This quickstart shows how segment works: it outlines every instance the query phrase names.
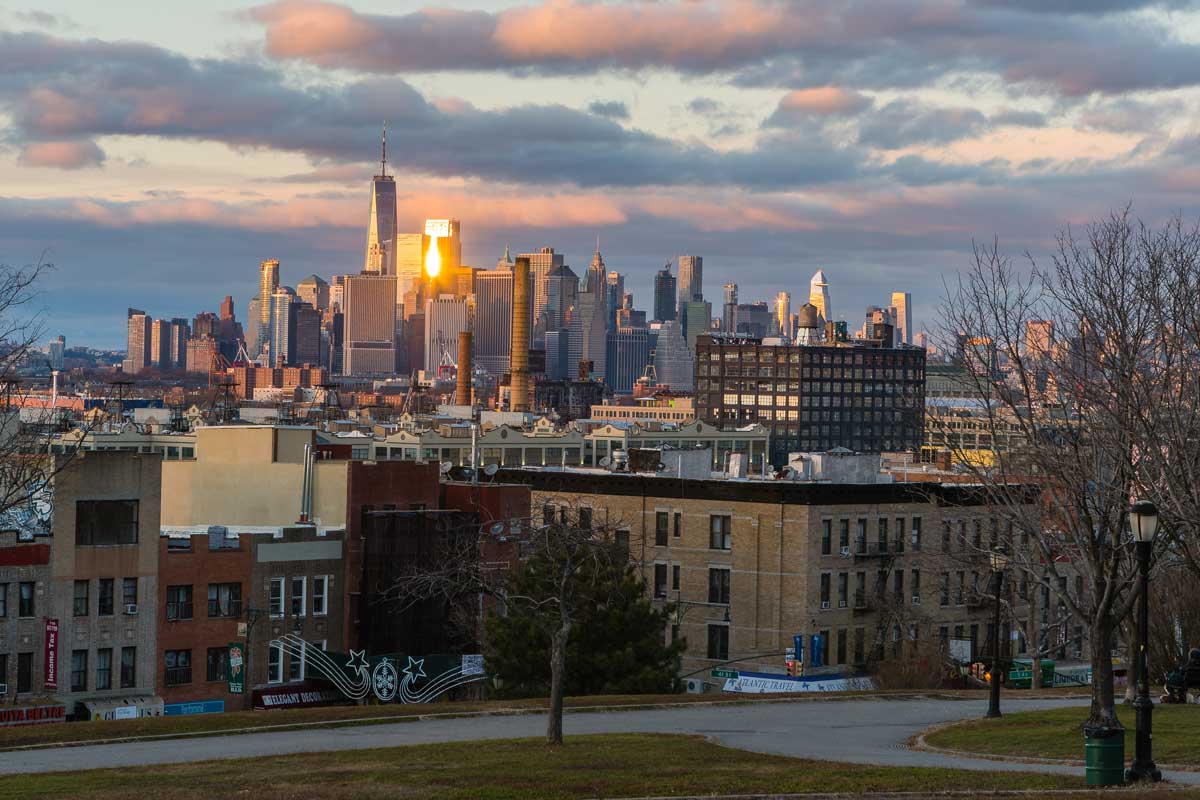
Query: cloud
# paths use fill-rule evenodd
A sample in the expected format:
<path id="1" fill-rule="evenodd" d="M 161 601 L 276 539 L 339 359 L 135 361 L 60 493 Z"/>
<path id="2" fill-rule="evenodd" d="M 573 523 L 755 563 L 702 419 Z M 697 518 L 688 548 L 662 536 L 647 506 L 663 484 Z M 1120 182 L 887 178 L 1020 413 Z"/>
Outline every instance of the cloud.
<path id="1" fill-rule="evenodd" d="M 629 119 L 630 114 L 625 103 L 618 101 L 594 101 L 589 104 L 588 110 L 591 114 L 612 119 Z"/>
<path id="2" fill-rule="evenodd" d="M 703 97 L 696 97 L 687 104 L 687 109 L 694 113 L 704 115 L 712 114 L 722 110 L 723 106 L 717 101 L 711 98 Z"/>
<path id="3" fill-rule="evenodd" d="M 985 129 L 988 121 L 985 115 L 977 110 L 968 108 L 938 108 L 907 100 L 895 100 L 862 120 L 859 127 L 858 140 L 861 145 L 887 150 L 897 149 L 916 144 L 940 144 L 973 136 Z"/>
<path id="4" fill-rule="evenodd" d="M 74 21 L 64 15 L 38 10 L 15 12 L 14 17 L 21 22 L 39 27 L 62 30 L 73 30 L 79 27 Z"/>
<path id="5" fill-rule="evenodd" d="M 43 141 L 26 143 L 19 157 L 19 163 L 24 166 L 69 169 L 100 166 L 105 161 L 105 153 L 94 141 Z"/>
<path id="6" fill-rule="evenodd" d="M 146 136 L 215 141 L 239 148 L 262 148 L 301 153 L 320 165 L 368 162 L 376 153 L 379 109 L 388 109 L 389 135 L 396 170 L 436 176 L 591 186 L 730 184 L 766 189 L 794 188 L 853 176 L 864 154 L 822 138 L 766 138 L 751 147 L 729 152 L 700 143 L 682 143 L 560 105 L 527 105 L 493 110 L 477 108 L 464 101 L 430 101 L 398 77 L 372 77 L 353 82 L 292 86 L 276 71 L 254 64 L 210 59 L 193 60 L 156 48 L 138 44 L 64 41 L 38 34 L 0 33 L 0 105 L 12 114 L 14 138 L 26 143 L 65 140 L 83 141 L 109 135 Z"/>
<path id="7" fill-rule="evenodd" d="M 782 112 L 818 115 L 843 116 L 853 115 L 871 106 L 872 99 L 856 91 L 834 86 L 824 86 L 791 91 L 780 100 L 777 111 Z"/>
<path id="8" fill-rule="evenodd" d="M 247 16 L 264 27 L 266 56 L 274 59 L 302 61 L 326 68 L 388 74 L 453 70 L 507 70 L 518 74 L 591 72 L 603 69 L 667 69 L 690 73 L 730 73 L 744 85 L 815 87 L 832 84 L 871 88 L 902 88 L 950 76 L 987 74 L 1009 85 L 1030 85 L 1065 96 L 1196 85 L 1200 80 L 1200 45 L 1178 37 L 1164 15 L 1115 13 L 1151 6 L 1182 7 L 1182 2 L 1150 3 L 1139 0 L 1020 0 L 1015 5 L 994 0 L 973 3 L 938 0 L 863 0 L 849 4 L 804 0 L 675 0 L 626 4 L 552 0 L 492 12 L 433 9 L 394 15 L 360 13 L 336 2 L 284 0 L 250 9 Z"/>

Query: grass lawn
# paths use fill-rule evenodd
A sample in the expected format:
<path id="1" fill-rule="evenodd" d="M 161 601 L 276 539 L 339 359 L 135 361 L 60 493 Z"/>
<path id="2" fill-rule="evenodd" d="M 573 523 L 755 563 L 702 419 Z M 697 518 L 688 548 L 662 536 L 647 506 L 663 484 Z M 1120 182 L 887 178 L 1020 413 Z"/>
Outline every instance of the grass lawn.
<path id="1" fill-rule="evenodd" d="M 1082 725 L 1087 716 L 1087 708 L 1066 708 L 1043 711 L 1008 713 L 996 720 L 982 719 L 951 726 L 926 737 L 926 743 L 938 747 L 984 753 L 1081 760 L 1084 756 Z M 1200 705 L 1156 705 L 1153 714 L 1153 753 L 1158 763 L 1200 765 Z M 1118 707 L 1118 716 L 1126 727 L 1125 748 L 1127 756 L 1133 754 L 1135 730 L 1135 713 L 1133 708 L 1122 705 Z"/>
<path id="2" fill-rule="evenodd" d="M 1041 774 L 1005 772 L 967 772 L 936 768 L 875 767 L 800 760 L 728 749 L 694 736 L 630 734 L 569 737 L 564 748 L 549 748 L 540 739 L 502 740 L 284 756 L 267 759 L 214 761 L 180 765 L 7 777 L 0 784 L 0 798 L 11 800 L 69 796 L 73 800 L 141 800 L 239 797 L 260 800 L 307 797 L 316 800 L 456 798 L 486 800 L 616 797 L 700 794 L 907 791 L 1042 789 L 1082 788 L 1083 779 Z"/>
<path id="3" fill-rule="evenodd" d="M 0 750 L 30 745 L 71 743 L 162 735 L 215 735 L 252 727 L 327 724 L 331 726 L 365 724 L 364 720 L 388 722 L 430 714 L 460 714 L 484 711 L 525 710 L 541 711 L 547 707 L 546 699 L 525 699 L 466 702 L 440 702 L 423 705 L 398 704 L 248 711 L 182 716 L 76 723 L 35 725 L 0 728 Z M 746 703 L 775 699 L 820 701 L 834 695 L 809 696 L 785 695 L 747 695 L 708 693 L 707 694 L 619 695 L 567 698 L 567 709 L 598 709 L 611 706 L 706 702 Z M 983 690 L 941 692 L 941 696 L 985 697 Z M 839 694 L 846 696 L 881 694 L 877 692 L 849 692 Z"/>

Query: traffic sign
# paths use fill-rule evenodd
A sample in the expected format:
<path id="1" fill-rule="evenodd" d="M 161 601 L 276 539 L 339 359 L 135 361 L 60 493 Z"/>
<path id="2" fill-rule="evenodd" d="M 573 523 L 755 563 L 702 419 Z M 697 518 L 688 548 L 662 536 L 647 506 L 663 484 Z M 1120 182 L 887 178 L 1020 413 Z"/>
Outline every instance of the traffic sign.
<path id="1" fill-rule="evenodd" d="M 733 670 L 713 669 L 711 672 L 711 677 L 717 679 L 737 679 L 740 677 L 738 671 Z"/>

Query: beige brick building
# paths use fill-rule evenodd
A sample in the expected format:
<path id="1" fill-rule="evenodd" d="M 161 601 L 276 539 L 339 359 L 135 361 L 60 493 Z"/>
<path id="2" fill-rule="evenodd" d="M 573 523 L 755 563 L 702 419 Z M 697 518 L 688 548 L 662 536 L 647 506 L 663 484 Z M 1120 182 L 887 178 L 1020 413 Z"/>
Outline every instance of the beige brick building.
<path id="1" fill-rule="evenodd" d="M 989 641 L 992 603 L 986 554 L 994 530 L 979 499 L 962 487 L 906 484 L 830 484 L 775 481 L 694 480 L 596 471 L 539 471 L 503 470 L 497 479 L 531 485 L 535 519 L 545 506 L 591 507 L 596 526 L 610 526 L 628 538 L 631 559 L 642 568 L 649 590 L 658 601 L 677 603 L 675 635 L 687 637 L 688 645 L 681 670 L 684 674 L 732 660 L 740 669 L 783 672 L 785 651 L 797 634 L 822 636 L 825 667 L 836 671 L 851 670 L 896 657 L 910 641 L 934 637 L 975 639 L 978 651 Z M 1002 640 L 1008 641 L 1009 626 L 1002 624 Z"/>

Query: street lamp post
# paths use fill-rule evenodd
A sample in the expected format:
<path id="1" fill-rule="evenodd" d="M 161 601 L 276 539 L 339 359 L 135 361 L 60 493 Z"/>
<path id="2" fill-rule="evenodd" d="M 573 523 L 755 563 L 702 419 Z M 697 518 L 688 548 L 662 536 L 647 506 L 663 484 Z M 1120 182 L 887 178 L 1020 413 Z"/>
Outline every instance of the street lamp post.
<path id="1" fill-rule="evenodd" d="M 1137 501 L 1131 507 L 1129 515 L 1130 526 L 1135 538 L 1140 581 L 1139 615 L 1138 676 L 1137 696 L 1133 703 L 1136 715 L 1136 733 L 1135 756 L 1126 774 L 1126 780 L 1130 782 L 1144 780 L 1161 781 L 1161 774 L 1152 757 L 1152 724 L 1153 704 L 1149 692 L 1147 647 L 1148 643 L 1148 625 L 1149 561 L 1154 538 L 1158 525 L 1158 513 L 1155 505 L 1148 501 Z"/>
<path id="2" fill-rule="evenodd" d="M 1003 670 L 1000 655 L 1000 623 L 1001 597 L 1003 582 L 1003 573 L 1008 564 L 1008 555 L 1002 548 L 995 548 L 990 555 L 990 564 L 995 577 L 995 597 L 991 647 L 992 651 L 990 674 L 990 683 L 989 706 L 985 717 L 998 718 L 1002 716 L 1000 709 L 1000 683 Z"/>

